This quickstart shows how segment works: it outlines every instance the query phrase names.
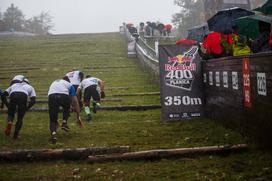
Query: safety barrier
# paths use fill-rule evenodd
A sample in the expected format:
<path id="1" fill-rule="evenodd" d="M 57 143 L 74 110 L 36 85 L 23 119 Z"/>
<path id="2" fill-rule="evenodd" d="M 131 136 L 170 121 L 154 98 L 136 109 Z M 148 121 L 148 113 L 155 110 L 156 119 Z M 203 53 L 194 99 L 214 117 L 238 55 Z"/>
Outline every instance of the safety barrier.
<path id="1" fill-rule="evenodd" d="M 209 118 L 220 121 L 222 123 L 226 126 L 237 130 L 241 133 L 254 139 L 263 146 L 272 148 L 272 110 L 272 52 L 262 53 L 236 57 L 228 57 L 203 61 L 203 76 L 205 104 L 205 115 Z M 144 40 L 140 38 L 136 45 L 136 50 L 138 59 L 144 67 L 150 70 L 157 80 L 159 79 L 159 65 L 156 56 L 155 50 L 146 44 Z"/>
<path id="2" fill-rule="evenodd" d="M 209 60 L 203 63 L 203 79 L 205 87 L 205 91 L 206 103 L 205 108 L 206 115 L 210 118 L 221 121 L 226 126 L 237 129 L 238 131 L 255 139 L 263 145 L 272 147 L 272 110 L 272 52 L 268 53 L 263 53 L 246 56 L 234 57 L 229 57 Z"/>
<path id="3" fill-rule="evenodd" d="M 125 27 L 125 33 L 126 41 L 129 42 L 135 41 L 135 52 L 138 59 L 144 70 L 149 72 L 152 76 L 153 75 L 155 81 L 158 82 L 159 80 L 159 63 L 156 51 L 146 43 L 146 41 L 140 36 L 137 40 L 133 37 L 131 35 L 127 29 Z M 128 55 L 130 58 L 129 54 L 130 54 L 128 49 Z"/>

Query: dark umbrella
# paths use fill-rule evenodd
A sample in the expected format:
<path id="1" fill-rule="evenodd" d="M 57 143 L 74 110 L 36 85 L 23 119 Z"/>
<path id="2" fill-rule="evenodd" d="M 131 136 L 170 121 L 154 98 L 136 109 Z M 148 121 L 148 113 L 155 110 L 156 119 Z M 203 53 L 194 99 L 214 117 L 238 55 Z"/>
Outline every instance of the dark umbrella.
<path id="1" fill-rule="evenodd" d="M 255 15 L 248 16 L 236 19 L 235 21 L 234 19 L 235 24 L 239 27 L 240 31 L 240 35 L 241 34 L 245 36 L 247 36 L 252 39 L 253 39 L 257 38 L 260 33 L 259 30 L 259 21 L 260 21 L 271 24 L 272 22 L 272 18 L 271 16 L 267 16 L 259 14 L 255 14 Z"/>
<path id="2" fill-rule="evenodd" d="M 234 24 L 234 22 L 233 21 L 238 18 L 255 14 L 254 12 L 250 11 L 240 8 L 231 8 L 229 9 L 221 10 L 219 11 L 212 17 L 207 21 L 208 25 L 210 31 L 214 31 L 223 33 L 228 32 L 230 33 Z"/>
<path id="3" fill-rule="evenodd" d="M 272 14 L 272 0 L 267 0 L 267 2 L 260 7 L 256 8 L 255 11 L 257 11 L 261 12 L 265 14 Z"/>

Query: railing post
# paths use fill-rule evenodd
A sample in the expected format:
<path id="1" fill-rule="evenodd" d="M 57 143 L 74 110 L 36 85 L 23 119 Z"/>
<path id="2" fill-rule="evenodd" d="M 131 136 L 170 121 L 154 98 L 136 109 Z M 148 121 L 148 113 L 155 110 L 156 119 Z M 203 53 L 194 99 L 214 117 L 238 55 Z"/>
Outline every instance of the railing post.
<path id="1" fill-rule="evenodd" d="M 159 42 L 157 38 L 155 41 L 155 48 L 156 58 L 160 57 L 159 56 L 159 51 L 158 50 Z"/>

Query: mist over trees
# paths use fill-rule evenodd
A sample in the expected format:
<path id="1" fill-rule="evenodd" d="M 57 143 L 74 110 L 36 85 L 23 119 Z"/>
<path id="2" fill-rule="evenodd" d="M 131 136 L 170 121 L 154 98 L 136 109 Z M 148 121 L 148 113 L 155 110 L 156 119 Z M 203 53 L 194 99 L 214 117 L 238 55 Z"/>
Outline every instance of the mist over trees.
<path id="1" fill-rule="evenodd" d="M 204 9 L 203 5 L 202 0 L 174 0 L 174 4 L 180 7 L 181 11 L 180 12 L 173 15 L 173 17 L 172 21 L 178 28 L 180 35 L 184 37 L 187 33 L 187 29 L 188 29 L 194 26 L 200 25 L 204 23 Z"/>
<path id="2" fill-rule="evenodd" d="M 49 34 L 53 27 L 52 18 L 48 12 L 43 12 L 39 15 L 33 17 L 29 19 L 25 19 L 23 12 L 17 7 L 13 5 L 15 4 L 11 4 L 11 6 L 7 8 L 6 12 L 1 13 L 0 11 L 0 31 L 19 31 L 32 33 L 42 35 Z"/>

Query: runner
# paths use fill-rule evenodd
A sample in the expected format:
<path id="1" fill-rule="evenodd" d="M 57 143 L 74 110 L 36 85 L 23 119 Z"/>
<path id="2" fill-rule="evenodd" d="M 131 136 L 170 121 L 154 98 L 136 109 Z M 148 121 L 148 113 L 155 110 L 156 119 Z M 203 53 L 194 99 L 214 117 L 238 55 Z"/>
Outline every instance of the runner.
<path id="1" fill-rule="evenodd" d="M 3 109 L 4 105 L 2 101 L 1 102 L 0 108 Z M 0 97 L 2 97 L 2 90 L 0 88 Z"/>
<path id="2" fill-rule="evenodd" d="M 49 100 L 48 102 L 49 106 L 50 128 L 51 134 L 51 139 L 52 143 L 56 143 L 57 139 L 56 134 L 57 134 L 58 120 L 57 122 L 58 118 L 59 107 L 62 107 L 63 111 L 63 117 L 62 124 L 61 128 L 65 131 L 69 131 L 70 130 L 67 123 L 69 117 L 70 111 L 70 107 L 71 101 L 70 96 L 72 96 L 72 104 L 77 115 L 77 122 L 81 128 L 82 124 L 80 116 L 80 110 L 76 96 L 76 94 L 75 90 L 73 86 L 70 82 L 69 78 L 66 75 L 64 78 L 59 80 L 55 80 L 51 85 L 48 92 Z"/>
<path id="3" fill-rule="evenodd" d="M 17 75 L 11 80 L 10 85 L 11 86 L 16 83 L 19 83 L 23 82 L 23 81 L 26 77 L 22 75 Z"/>
<path id="4" fill-rule="evenodd" d="M 69 79 L 71 84 L 74 86 L 74 87 L 76 91 L 79 85 L 83 79 L 84 77 L 84 73 L 79 70 L 74 70 L 72 71 L 67 73 L 66 76 L 68 76 Z M 80 99 L 78 99 L 80 108 L 81 110 L 83 106 L 81 99 L 81 94 L 80 97 L 79 95 Z"/>
<path id="5" fill-rule="evenodd" d="M 83 98 L 84 104 L 84 109 L 87 116 L 87 120 L 89 123 L 92 119 L 90 107 L 90 103 L 91 97 L 93 100 L 93 112 L 96 113 L 98 107 L 100 107 L 100 99 L 105 97 L 104 88 L 104 82 L 98 78 L 92 77 L 89 74 L 80 84 L 77 90 L 77 95 L 79 100 L 79 96 L 83 90 L 84 94 Z"/>
<path id="6" fill-rule="evenodd" d="M 13 122 L 15 115 L 16 111 L 17 113 L 17 120 L 13 137 L 15 139 L 19 138 L 18 137 L 23 124 L 23 119 L 26 112 L 28 110 L 35 104 L 36 98 L 36 94 L 34 89 L 30 84 L 29 86 L 29 82 L 26 78 L 20 83 L 14 83 L 2 94 L 1 99 L 2 97 L 2 102 L 7 106 L 8 110 L 7 125 L 5 131 L 5 135 L 8 136 L 10 135 Z M 9 103 L 6 98 L 6 97 L 9 97 Z M 28 97 L 30 97 L 30 102 L 28 102 Z"/>

